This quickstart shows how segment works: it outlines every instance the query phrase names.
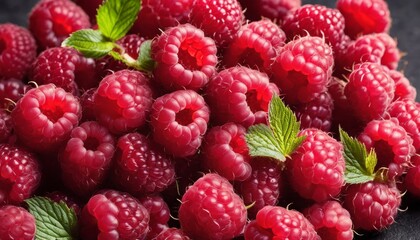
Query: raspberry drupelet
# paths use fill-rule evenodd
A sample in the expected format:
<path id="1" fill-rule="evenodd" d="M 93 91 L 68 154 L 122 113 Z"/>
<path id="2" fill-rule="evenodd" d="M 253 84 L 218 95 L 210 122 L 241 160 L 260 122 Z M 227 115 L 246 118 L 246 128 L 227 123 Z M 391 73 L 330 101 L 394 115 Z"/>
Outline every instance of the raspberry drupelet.
<path id="1" fill-rule="evenodd" d="M 181 229 L 173 228 L 169 228 L 164 230 L 158 235 L 156 237 L 154 240 L 191 240 Z"/>
<path id="2" fill-rule="evenodd" d="M 164 95 L 156 99 L 152 106 L 151 113 L 150 115 L 153 139 L 158 143 L 161 144 L 166 152 L 176 157 L 185 157 L 194 155 L 198 150 L 201 145 L 203 135 L 206 133 L 210 115 L 210 111 L 202 96 L 196 92 L 191 90 L 180 90 Z"/>
<path id="3" fill-rule="evenodd" d="M 205 86 L 209 80 L 216 72 L 217 56 L 217 48 L 213 39 L 205 36 L 203 31 L 189 24 L 185 24 L 169 28 L 159 36 L 153 40 L 152 47 L 152 57 L 156 62 L 156 66 L 153 72 L 155 78 L 163 88 L 169 91 L 184 89 L 198 90 Z"/>
<path id="4" fill-rule="evenodd" d="M 389 73 L 390 77 L 394 80 L 395 84 L 395 88 L 394 101 L 402 100 L 406 100 L 405 99 L 414 101 L 416 100 L 417 92 L 416 88 L 414 87 L 410 81 L 404 74 L 405 73 L 395 70 L 390 70 Z"/>
<path id="5" fill-rule="evenodd" d="M 17 102 L 24 94 L 28 89 L 29 87 L 23 83 L 23 81 L 17 79 L 11 78 L 10 79 L 6 79 L 0 80 L 0 108 L 5 109 L 10 109 L 11 104 L 13 104 L 10 100 L 14 101 L 12 102 Z"/>
<path id="6" fill-rule="evenodd" d="M 169 228 L 168 223 L 170 219 L 170 210 L 163 198 L 158 195 L 149 195 L 139 199 L 140 203 L 146 208 L 148 212 L 150 217 L 149 226 L 149 231 L 147 234 L 146 239 L 153 239 L 163 231 L 168 228 Z"/>
<path id="7" fill-rule="evenodd" d="M 301 6 L 302 3 L 301 0 L 239 0 L 242 7 L 245 11 L 246 18 L 252 21 L 255 21 L 266 18 L 276 22 L 282 23 L 288 14 L 294 11 Z"/>
<path id="8" fill-rule="evenodd" d="M 31 240 L 35 239 L 36 230 L 35 217 L 31 214 L 25 209 L 21 207 L 11 205 L 7 205 L 0 208 L 0 220 L 1 224 L 0 227 L 0 239 L 8 240 L 10 239 Z"/>

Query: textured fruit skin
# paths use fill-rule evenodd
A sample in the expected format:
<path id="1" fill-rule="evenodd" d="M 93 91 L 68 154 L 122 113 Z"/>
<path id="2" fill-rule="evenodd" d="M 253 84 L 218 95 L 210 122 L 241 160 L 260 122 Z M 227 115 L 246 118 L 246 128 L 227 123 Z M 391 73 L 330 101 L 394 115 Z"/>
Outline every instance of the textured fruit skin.
<path id="1" fill-rule="evenodd" d="M 235 180 L 242 181 L 248 178 L 251 174 L 250 158 L 245 138 L 246 130 L 242 125 L 231 123 L 227 123 L 221 126 L 216 126 L 210 129 L 205 135 L 201 149 L 201 161 L 206 169 L 215 172 L 229 180 Z"/>
<path id="2" fill-rule="evenodd" d="M 295 150 L 287 164 L 287 171 L 291 185 L 296 192 L 301 196 L 307 199 L 311 199 L 317 202 L 321 202 L 333 198 L 339 194 L 344 183 L 344 177 L 345 163 L 343 155 L 343 148 L 342 144 L 324 132 L 318 129 L 311 128 L 300 131 L 299 136 L 306 136 L 302 144 Z"/>
<path id="3" fill-rule="evenodd" d="M 412 85 L 410 81 L 404 74 L 405 73 L 395 70 L 390 70 L 389 73 L 390 77 L 394 80 L 395 84 L 395 88 L 394 101 L 402 100 L 406 99 L 414 101 L 416 100 L 417 92 L 416 88 Z"/>
<path id="4" fill-rule="evenodd" d="M 35 40 L 31 34 L 27 29 L 14 24 L 9 23 L 0 24 L 0 78 L 11 78 L 22 79 L 30 68 L 32 62 L 35 58 L 37 53 L 36 52 L 37 47 Z"/>
<path id="5" fill-rule="evenodd" d="M 403 180 L 403 185 L 408 192 L 412 195 L 418 199 L 419 197 L 420 199 L 420 156 L 416 154 L 411 159 L 412 166 L 408 169 L 406 174 Z"/>
<path id="6" fill-rule="evenodd" d="M 205 90 L 205 98 L 210 107 L 212 114 L 212 121 L 217 124 L 223 124 L 229 122 L 233 122 L 248 127 L 256 123 L 261 123 L 266 122 L 268 107 L 269 102 L 274 94 L 278 94 L 278 88 L 270 83 L 267 75 L 256 70 L 240 66 L 235 66 L 221 71 L 211 79 Z"/>
<path id="7" fill-rule="evenodd" d="M 393 223 L 398 211 L 398 208 L 401 203 L 401 195 L 398 189 L 394 187 L 390 187 L 382 183 L 374 182 L 371 181 L 366 183 L 350 185 L 345 192 L 343 206 L 349 211 L 354 225 L 354 229 L 374 230 L 379 231 L 388 227 Z"/>
<path id="8" fill-rule="evenodd" d="M 280 49 L 272 66 L 273 76 L 271 80 L 277 85 L 284 96 L 287 103 L 292 104 L 306 103 L 313 100 L 319 94 L 326 91 L 331 76 L 334 61 L 333 52 L 330 46 L 324 42 L 323 38 L 310 36 L 297 38 L 287 43 L 284 47 Z"/>
<path id="9" fill-rule="evenodd" d="M 410 164 L 410 159 L 415 152 L 415 149 L 412 144 L 413 141 L 402 126 L 400 126 L 398 120 L 394 118 L 387 120 L 373 120 L 366 125 L 362 133 L 359 133 L 358 140 L 364 144 L 368 150 L 374 148 L 378 159 L 376 169 L 383 167 L 389 168 L 390 177 L 393 177 L 394 174 L 401 175 Z"/>
<path id="10" fill-rule="evenodd" d="M 0 238 L 6 240 L 12 239 L 29 240 L 35 239 L 35 235 L 36 229 L 35 220 L 34 216 L 30 214 L 27 210 L 21 207 L 11 205 L 7 205 L 0 208 L 0 222 L 2 223 L 0 226 Z"/>
<path id="11" fill-rule="evenodd" d="M 57 150 L 60 145 L 68 138 L 72 129 L 78 125 L 81 114 L 81 106 L 77 98 L 63 89 L 59 88 L 52 84 L 46 84 L 30 90 L 17 102 L 15 108 L 12 110 L 11 115 L 13 121 L 15 133 L 22 144 L 37 152 L 48 152 Z"/>
<path id="12" fill-rule="evenodd" d="M 115 148 L 115 145 L 113 137 L 107 129 L 94 121 L 89 121 L 81 124 L 71 131 L 70 138 L 64 146 L 64 148 L 59 155 L 59 161 L 61 168 L 61 177 L 66 187 L 79 196 L 87 196 L 97 189 L 105 179 L 109 172 L 110 167 Z"/>
<path id="13" fill-rule="evenodd" d="M 298 105 L 294 111 L 301 124 L 301 129 L 310 128 L 317 128 L 326 132 L 330 132 L 332 118 L 333 114 L 334 104 L 333 100 L 331 96 L 328 91 L 317 95 L 319 96 L 307 103 Z"/>
<path id="14" fill-rule="evenodd" d="M 304 214 L 314 227 L 321 239 L 330 240 L 328 239 L 345 240 L 352 240 L 353 238 L 352 219 L 351 221 L 350 213 L 337 201 L 332 200 L 323 203 L 319 203 L 315 204 L 308 208 L 303 211 Z"/>
<path id="15" fill-rule="evenodd" d="M 153 72 L 155 78 L 163 88 L 169 91 L 184 89 L 188 89 L 197 90 L 205 86 L 209 80 L 216 72 L 217 56 L 216 57 L 217 49 L 215 42 L 210 38 L 205 36 L 203 31 L 190 24 L 184 24 L 169 28 L 155 39 L 152 43 L 152 57 L 156 62 L 156 66 Z"/>
<path id="16" fill-rule="evenodd" d="M 111 133 L 118 135 L 124 134 L 141 127 L 145 124 L 147 115 L 150 109 L 152 102 L 152 91 L 150 87 L 149 79 L 142 73 L 138 71 L 126 70 L 122 70 L 107 76 L 101 80 L 97 89 L 93 95 L 93 102 L 96 119 L 98 122 L 108 128 Z"/>
<path id="17" fill-rule="evenodd" d="M 243 231 L 247 217 L 245 205 L 240 197 L 234 193 L 233 186 L 224 178 L 216 174 L 209 173 L 199 179 L 192 185 L 186 191 L 182 198 L 178 216 L 182 229 L 187 235 L 193 239 L 230 239 L 236 237 Z"/>
<path id="18" fill-rule="evenodd" d="M 290 12 L 292 12 L 301 6 L 301 0 L 239 0 L 242 7 L 245 11 L 245 15 L 248 20 L 254 21 L 266 18 L 273 20 L 273 21 L 281 23 Z"/>
<path id="19" fill-rule="evenodd" d="M 225 51 L 223 61 L 227 67 L 232 67 L 239 64 L 244 66 L 264 72 L 269 73 L 273 58 L 275 57 L 278 49 L 284 45 L 286 38 L 285 34 L 279 26 L 270 20 L 264 19 L 259 21 L 253 22 L 243 25 Z"/>
<path id="20" fill-rule="evenodd" d="M 395 84 L 388 74 L 388 70 L 379 64 L 375 63 L 365 62 L 366 63 L 356 64 L 353 69 L 348 78 L 348 83 L 345 88 L 344 92 L 353 111 L 360 120 L 364 122 L 368 122 L 374 119 L 380 118 L 385 112 L 387 108 L 394 98 Z"/>
<path id="21" fill-rule="evenodd" d="M 167 188 L 175 179 L 175 170 L 170 158 L 164 155 L 154 144 L 149 138 L 144 135 L 137 133 L 129 133 L 119 138 L 117 143 L 116 152 L 114 157 L 113 176 L 114 182 L 122 189 L 136 196 L 147 194 L 151 194 L 160 192 Z"/>
<path id="22" fill-rule="evenodd" d="M 377 33 L 386 32 L 389 30 L 391 23 L 391 18 L 387 3 L 383 0 L 337 0 L 336 5 L 337 9 L 341 12 L 345 19 L 345 33 L 353 39 L 357 38 L 357 36 L 372 33 Z"/>
<path id="23" fill-rule="evenodd" d="M 162 145 L 167 153 L 171 154 L 176 157 L 185 157 L 194 155 L 201 145 L 203 135 L 206 133 L 209 120 L 210 111 L 202 96 L 196 92 L 191 90 L 180 90 L 164 95 L 156 99 L 152 106 L 151 113 L 150 115 L 153 139 L 158 143 Z"/>
<path id="24" fill-rule="evenodd" d="M 214 39 L 218 46 L 222 46 L 228 44 L 239 30 L 244 20 L 243 12 L 241 6 L 237 0 L 221 0 L 217 1 L 207 0 L 198 0 L 193 4 L 189 18 L 189 22 L 195 26 L 203 30 L 206 35 Z"/>
<path id="25" fill-rule="evenodd" d="M 180 229 L 173 228 L 169 228 L 164 230 L 157 236 L 156 236 L 155 240 L 190 240 L 190 238 Z"/>
<path id="26" fill-rule="evenodd" d="M 269 158 L 255 157 L 257 158 L 252 158 L 251 162 L 252 172 L 250 177 L 244 181 L 238 183 L 238 187 L 236 188 L 242 197 L 245 205 L 251 207 L 247 209 L 249 219 L 255 219 L 257 212 L 265 206 L 270 205 L 275 206 L 283 195 L 283 190 L 284 186 L 282 178 L 282 168 L 280 164 L 274 160 Z"/>
<path id="27" fill-rule="evenodd" d="M 173 27 L 179 24 L 183 24 L 187 22 L 194 0 L 143 0 L 142 3 L 141 8 L 136 21 L 130 31 L 133 33 L 139 34 L 147 39 L 151 39 L 161 33 L 161 30 L 164 30 L 169 27 Z"/>
<path id="28" fill-rule="evenodd" d="M 128 194 L 113 190 L 102 190 L 102 191 L 92 196 L 83 208 L 80 219 L 79 218 L 80 235 L 82 239 L 91 240 L 113 240 L 122 239 L 126 240 L 135 239 L 144 239 L 148 231 L 148 226 L 150 217 L 146 208 L 135 198 Z"/>
<path id="29" fill-rule="evenodd" d="M 5 110 L 0 110 L 0 143 L 7 143 L 12 135 L 13 129 L 13 124 L 9 113 Z"/>
<path id="30" fill-rule="evenodd" d="M 0 107 L 4 109 L 10 109 L 10 108 L 12 104 L 8 99 L 13 100 L 11 101 L 16 102 L 24 95 L 25 91 L 27 91 L 29 87 L 24 84 L 23 81 L 17 79 L 11 78 L 10 79 L 6 79 L 0 80 Z"/>
<path id="31" fill-rule="evenodd" d="M 20 204 L 26 199 L 32 196 L 40 184 L 41 176 L 41 171 L 36 156 L 20 147 L 18 147 L 6 144 L 0 144 L 0 169 L 1 173 L 0 178 L 0 205 L 13 204 Z"/>
<path id="32" fill-rule="evenodd" d="M 34 6 L 29 14 L 29 23 L 28 27 L 37 41 L 39 49 L 43 49 L 60 46 L 63 41 L 72 33 L 78 30 L 88 28 L 92 25 L 90 25 L 89 16 L 79 6 L 69 0 L 41 0 Z"/>
<path id="33" fill-rule="evenodd" d="M 170 218 L 170 210 L 163 198 L 158 195 L 149 195 L 139 199 L 140 203 L 146 208 L 149 213 L 150 218 L 149 225 L 149 231 L 147 235 L 146 239 L 155 239 L 156 236 L 169 227 L 168 222 Z"/>
<path id="34" fill-rule="evenodd" d="M 256 220 L 251 221 L 246 227 L 244 234 L 245 240 L 270 239 L 283 239 L 296 240 L 300 239 L 313 240 L 319 240 L 321 239 L 317 234 L 313 226 L 301 213 L 294 210 L 289 210 L 279 206 L 266 206 L 257 213 Z"/>

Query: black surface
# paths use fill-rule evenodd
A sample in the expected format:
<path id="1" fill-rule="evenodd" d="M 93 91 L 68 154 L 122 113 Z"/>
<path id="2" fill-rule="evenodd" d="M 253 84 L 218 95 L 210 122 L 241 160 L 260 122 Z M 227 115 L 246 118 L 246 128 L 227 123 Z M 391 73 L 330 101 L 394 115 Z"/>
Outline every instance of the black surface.
<path id="1" fill-rule="evenodd" d="M 400 50 L 406 54 L 402 60 L 399 67 L 416 88 L 420 88 L 420 19 L 420 0 L 412 0 L 400 1 L 394 0 L 388 2 L 393 22 L 391 30 L 391 35 L 397 39 Z M 396 218 L 396 223 L 386 230 L 381 233 L 370 234 L 364 234 L 363 237 L 356 237 L 361 239 L 388 240 L 397 240 L 401 239 L 414 240 L 420 239 L 420 200 L 406 199 L 407 203 L 403 205 L 403 209 L 408 205 L 407 211 L 401 211 Z M 30 10 L 37 0 L 0 0 L 0 23 L 10 22 L 25 26 L 27 25 L 27 16 Z M 316 3 L 326 5 L 330 7 L 334 7 L 336 1 L 332 0 L 323 0 L 313 1 L 303 0 L 302 3 Z M 418 95 L 417 100 L 420 99 Z"/>

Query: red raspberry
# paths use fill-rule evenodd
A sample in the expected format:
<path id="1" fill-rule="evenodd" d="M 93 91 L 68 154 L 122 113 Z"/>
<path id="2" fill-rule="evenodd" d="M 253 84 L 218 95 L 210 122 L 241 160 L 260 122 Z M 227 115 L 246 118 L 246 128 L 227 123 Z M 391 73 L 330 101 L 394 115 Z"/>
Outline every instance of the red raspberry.
<path id="1" fill-rule="evenodd" d="M 101 240 L 114 240 L 119 239 L 123 240 L 138 239 L 144 239 L 148 231 L 149 215 L 145 207 L 135 198 L 125 193 L 112 190 L 104 190 L 101 192 L 92 196 L 83 208 L 79 221 L 81 239 L 92 240 L 96 239 Z"/>
<path id="2" fill-rule="evenodd" d="M 223 124 L 229 122 L 233 122 L 248 127 L 256 123 L 266 122 L 268 107 L 269 102 L 274 94 L 278 94 L 278 88 L 270 83 L 266 74 L 246 67 L 238 66 L 222 70 L 212 78 L 207 86 L 205 96 L 212 112 L 212 121 L 218 124 Z"/>
<path id="3" fill-rule="evenodd" d="M 243 9 L 245 10 L 245 15 L 249 20 L 254 21 L 267 18 L 273 20 L 273 21 L 282 23 L 285 18 L 289 13 L 294 11 L 301 6 L 301 0 L 239 0 Z"/>
<path id="4" fill-rule="evenodd" d="M 182 198 L 178 216 L 182 229 L 187 235 L 193 239 L 230 239 L 236 237 L 243 231 L 247 218 L 245 205 L 240 197 L 234 193 L 233 186 L 224 178 L 216 174 L 206 174 L 189 187 Z"/>
<path id="5" fill-rule="evenodd" d="M 89 16 L 78 6 L 69 0 L 41 0 L 34 6 L 29 14 L 29 28 L 37 41 L 39 49 L 45 49 L 51 47 L 57 47 L 61 45 L 62 41 L 68 37 L 72 33 L 78 30 L 88 28 L 90 27 Z"/>
<path id="6" fill-rule="evenodd" d="M 244 21 L 244 17 L 241 6 L 237 0 L 220 0 L 216 1 L 210 0 L 196 0 L 192 7 L 190 15 L 190 23 L 203 30 L 206 35 L 213 38 L 218 46 L 222 46 L 227 44 L 232 40 L 239 30 Z"/>
<path id="7" fill-rule="evenodd" d="M 98 187 L 105 179 L 109 170 L 115 147 L 113 137 L 106 128 L 93 121 L 81 123 L 81 125 L 73 129 L 70 135 L 70 138 L 64 146 L 64 148 L 59 155 L 59 160 L 62 174 L 61 175 L 64 185 L 77 195 L 83 196 L 87 196 L 98 188 Z"/>
<path id="8" fill-rule="evenodd" d="M 164 200 L 160 196 L 154 195 L 156 196 L 147 196 L 139 199 L 140 203 L 146 208 L 150 215 L 149 228 L 146 239 L 155 239 L 155 237 L 163 231 L 168 228 L 168 222 L 170 218 L 170 211 L 168 206 Z"/>
<path id="9" fill-rule="evenodd" d="M 403 184 L 407 191 L 415 197 L 420 199 L 420 155 L 416 154 L 411 159 L 413 166 L 408 169 L 406 174 L 403 180 Z"/>
<path id="10" fill-rule="evenodd" d="M 291 41 L 284 46 L 279 52 L 272 66 L 273 76 L 272 80 L 279 88 L 284 95 L 286 101 L 290 104 L 307 103 L 317 97 L 319 93 L 325 92 L 331 76 L 334 61 L 332 49 L 326 44 L 322 38 L 318 37 L 306 36 Z"/>
<path id="11" fill-rule="evenodd" d="M 195 155 L 201 144 L 203 136 L 207 130 L 207 125 L 209 121 L 209 117 L 210 111 L 202 96 L 191 90 L 179 90 L 174 92 L 164 95 L 156 99 L 152 106 L 151 115 L 151 123 L 154 140 L 163 146 L 167 152 L 177 157 L 183 157 Z"/>
<path id="12" fill-rule="evenodd" d="M 174 228 L 167 228 L 169 229 L 163 230 L 159 235 L 158 234 L 154 240 L 190 240 L 190 238 L 184 234 L 184 233 L 182 230 Z"/>
<path id="13" fill-rule="evenodd" d="M 156 62 L 156 66 L 154 70 L 154 76 L 164 89 L 171 91 L 175 90 L 186 89 L 198 90 L 207 84 L 209 78 L 215 74 L 217 61 L 217 48 L 213 40 L 209 37 L 205 37 L 203 31 L 189 24 L 184 24 L 169 28 L 153 41 L 152 46 L 152 57 Z"/>
<path id="14" fill-rule="evenodd" d="M 410 80 L 406 78 L 406 76 L 402 72 L 395 70 L 390 70 L 389 73 L 390 77 L 394 80 L 395 84 L 395 90 L 394 101 L 406 99 L 414 101 L 416 100 L 417 92 L 415 87 L 411 84 Z"/>
<path id="15" fill-rule="evenodd" d="M 272 63 L 272 59 L 276 56 L 277 50 L 285 44 L 286 37 L 283 31 L 273 21 L 266 19 L 244 25 L 243 25 L 226 50 L 223 60 L 227 67 L 232 67 L 239 64 L 248 67 L 265 72 L 270 72 L 270 67 Z"/>
<path id="16" fill-rule="evenodd" d="M 394 97 L 395 87 L 395 83 L 390 77 L 386 68 L 376 63 L 370 63 L 368 62 L 355 65 L 348 78 L 349 81 L 344 90 L 350 106 L 356 115 L 361 121 L 368 122 L 371 120 L 380 118 L 384 113 Z"/>
<path id="17" fill-rule="evenodd" d="M 93 95 L 96 90 L 96 88 L 91 88 L 86 91 L 85 90 L 81 96 L 80 96 L 79 100 L 81 104 L 82 108 L 82 118 L 81 122 L 89 121 L 93 121 L 96 120 L 94 109 L 95 109 L 93 99 Z"/>
<path id="18" fill-rule="evenodd" d="M 335 201 L 327 201 L 327 202 L 315 204 L 308 208 L 304 210 L 304 214 L 313 225 L 319 236 L 323 239 L 331 239 L 348 240 L 352 240 L 353 238 L 352 221 L 349 213 L 339 202 Z"/>
<path id="19" fill-rule="evenodd" d="M 10 109 L 12 102 L 17 102 L 24 94 L 28 87 L 20 80 L 15 79 L 11 78 L 13 79 L 1 80 L 0 81 L 0 108 L 6 109 Z"/>
<path id="20" fill-rule="evenodd" d="M 286 32 L 288 39 L 292 40 L 299 36 L 303 37 L 309 35 L 324 38 L 326 43 L 331 45 L 334 51 L 337 51 L 341 45 L 342 40 L 344 36 L 345 20 L 341 13 L 336 9 L 325 7 L 327 6 L 319 5 L 305 4 L 286 17 L 282 25 L 282 29 Z"/>
<path id="21" fill-rule="evenodd" d="M 311 199 L 320 202 L 333 198 L 339 194 L 344 183 L 345 161 L 343 155 L 343 148 L 342 144 L 330 136 L 327 133 L 317 129 L 304 129 L 298 135 L 306 137 L 302 144 L 299 146 L 291 156 L 287 168 L 289 179 L 294 190 L 301 196 L 307 199 Z"/>
<path id="22" fill-rule="evenodd" d="M 0 169 L 1 173 L 0 178 L 0 205 L 11 204 L 19 204 L 29 197 L 31 197 L 40 184 L 41 174 L 38 161 L 36 157 L 32 153 L 28 152 L 20 147 L 13 146 L 6 144 L 0 144 Z"/>
<path id="23" fill-rule="evenodd" d="M 391 18 L 387 3 L 383 0 L 337 0 L 336 5 L 337 9 L 341 12 L 345 19 L 345 33 L 349 36 L 354 39 L 361 35 L 372 33 L 376 33 L 387 32 L 391 25 Z"/>
<path id="24" fill-rule="evenodd" d="M 0 78 L 13 78 L 22 79 L 30 68 L 32 62 L 35 58 L 37 53 L 36 52 L 37 47 L 34 39 L 30 32 L 25 28 L 9 23 L 0 24 Z"/>
<path id="25" fill-rule="evenodd" d="M 9 239 L 30 240 L 35 239 L 36 228 L 35 219 L 33 215 L 23 208 L 16 206 L 8 205 L 0 208 L 0 222 L 2 223 L 0 226 L 0 239 L 8 240 Z"/>
<path id="26" fill-rule="evenodd" d="M 138 17 L 131 30 L 131 32 L 140 34 L 142 36 L 148 39 L 151 39 L 156 36 L 160 34 L 162 29 L 164 30 L 169 27 L 173 27 L 179 24 L 183 24 L 187 22 L 190 13 L 193 5 L 194 0 L 142 0 L 140 12 L 138 13 Z"/>
<path id="27" fill-rule="evenodd" d="M 56 150 L 68 137 L 73 128 L 78 125 L 81 114 L 81 107 L 76 97 L 61 88 L 57 88 L 52 84 L 46 84 L 30 90 L 19 100 L 11 113 L 15 132 L 18 138 L 24 145 L 37 152 L 48 152 Z"/>
<path id="28" fill-rule="evenodd" d="M 360 184 L 350 185 L 345 192 L 343 205 L 349 212 L 354 225 L 354 229 L 374 230 L 379 231 L 386 228 L 392 224 L 397 214 L 398 208 L 401 203 L 401 195 L 398 189 L 382 183 L 374 182 L 370 181 L 365 183 Z"/>
<path id="29" fill-rule="evenodd" d="M 76 4 L 82 8 L 89 17 L 92 23 L 96 22 L 96 18 L 97 10 L 99 7 L 103 2 L 103 0 L 87 0 L 89 1 L 83 0 L 73 0 Z"/>
<path id="30" fill-rule="evenodd" d="M 12 136 L 13 126 L 13 125 L 10 114 L 5 110 L 1 109 L 0 110 L 0 144 L 3 143 L 8 143 L 11 136 Z"/>
<path id="31" fill-rule="evenodd" d="M 280 197 L 283 197 L 282 166 L 279 163 L 272 159 L 268 158 L 253 158 L 251 162 L 252 170 L 251 176 L 243 182 L 238 183 L 238 191 L 242 197 L 245 205 L 251 207 L 247 209 L 248 213 L 248 218 L 255 219 L 257 212 L 265 206 L 269 205 L 274 206 L 278 203 Z"/>
<path id="32" fill-rule="evenodd" d="M 257 213 L 256 220 L 251 221 L 246 227 L 244 232 L 245 240 L 270 239 L 280 239 L 297 240 L 301 239 L 310 240 L 320 240 L 320 238 L 317 234 L 313 226 L 301 213 L 294 210 L 289 210 L 279 206 L 266 206 Z"/>
<path id="33" fill-rule="evenodd" d="M 208 131 L 204 138 L 201 150 L 201 157 L 200 161 L 204 164 L 206 168 L 219 174 L 229 180 L 233 180 L 242 181 L 248 178 L 251 174 L 251 167 L 249 163 L 250 158 L 249 155 L 245 137 L 246 129 L 241 125 L 231 123 L 227 123 L 221 126 L 215 126 Z"/>
<path id="34" fill-rule="evenodd" d="M 414 153 L 415 150 L 412 144 L 412 140 L 402 126 L 400 126 L 396 117 L 388 120 L 373 120 L 367 124 L 362 133 L 358 136 L 358 140 L 364 144 L 368 150 L 374 148 L 377 155 L 378 163 L 377 161 L 376 169 L 383 167 L 389 168 L 389 175 L 391 178 L 396 175 L 401 175 L 410 163 L 410 159 Z"/>
<path id="35" fill-rule="evenodd" d="M 310 128 L 317 128 L 326 132 L 329 132 L 331 127 L 331 122 L 334 105 L 333 99 L 328 92 L 321 93 L 318 97 L 307 103 L 296 106 L 295 113 L 301 124 L 301 129 Z"/>
<path id="36" fill-rule="evenodd" d="M 152 93 L 149 82 L 149 79 L 139 71 L 121 70 L 105 77 L 99 84 L 98 88 L 93 95 L 93 100 L 95 115 L 98 122 L 108 128 L 111 133 L 120 135 L 141 127 L 145 124 L 147 115 L 150 109 L 152 102 Z"/>
<path id="37" fill-rule="evenodd" d="M 148 194 L 160 192 L 169 186 L 175 179 L 175 170 L 170 158 L 166 156 L 145 136 L 138 133 L 130 133 L 118 138 L 117 147 L 114 159 L 113 175 L 115 183 L 119 185 L 122 189 L 136 196 L 144 194 Z"/>

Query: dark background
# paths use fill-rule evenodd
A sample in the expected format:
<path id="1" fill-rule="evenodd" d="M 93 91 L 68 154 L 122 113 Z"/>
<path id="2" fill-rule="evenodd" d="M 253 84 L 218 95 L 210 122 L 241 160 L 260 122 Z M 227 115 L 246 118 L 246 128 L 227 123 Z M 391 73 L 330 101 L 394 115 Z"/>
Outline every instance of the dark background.
<path id="1" fill-rule="evenodd" d="M 418 44 L 420 41 L 420 1 L 416 0 L 411 0 L 402 1 L 394 0 L 388 2 L 392 17 L 392 21 L 391 35 L 398 40 L 399 49 L 406 54 L 400 63 L 399 69 L 403 71 L 407 77 L 418 90 L 420 87 L 420 44 Z M 420 239 L 420 205 L 420 200 L 414 200 L 409 197 L 404 197 L 405 201 L 402 207 L 405 211 L 401 211 L 398 216 L 395 223 L 388 229 L 381 233 L 369 234 L 365 234 L 359 239 L 372 239 L 395 240 L 402 239 L 413 240 Z M 27 16 L 31 8 L 39 0 L 0 0 L 0 23 L 10 22 L 25 26 L 27 25 Z M 302 0 L 302 4 L 311 3 L 315 3 L 327 5 L 329 7 L 335 7 L 335 0 Z M 420 99 L 418 95 L 417 100 Z"/>

